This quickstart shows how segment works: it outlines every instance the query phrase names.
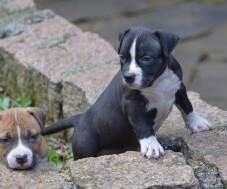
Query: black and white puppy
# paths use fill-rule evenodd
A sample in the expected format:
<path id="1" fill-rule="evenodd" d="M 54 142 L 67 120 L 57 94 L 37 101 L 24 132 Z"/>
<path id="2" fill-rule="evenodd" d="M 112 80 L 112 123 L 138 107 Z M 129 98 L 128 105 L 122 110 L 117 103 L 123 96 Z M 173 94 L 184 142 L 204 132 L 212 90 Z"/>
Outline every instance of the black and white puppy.
<path id="1" fill-rule="evenodd" d="M 120 43 L 118 52 L 120 57 L 121 70 L 115 76 L 108 86 L 93 105 L 84 113 L 65 119 L 64 119 L 51 126 L 44 129 L 42 134 L 49 134 L 71 127 L 75 128 L 73 139 L 72 147 L 75 159 L 93 156 L 96 156 L 100 150 L 115 147 L 120 147 L 139 143 L 141 152 L 146 158 L 158 158 L 164 154 L 164 150 L 158 141 L 155 134 L 169 114 L 174 104 L 178 107 L 182 114 L 187 127 L 194 132 L 209 130 L 212 126 L 207 120 L 201 117 L 194 111 L 190 101 L 189 101 L 185 87 L 182 81 L 182 71 L 180 65 L 171 54 L 172 51 L 178 42 L 179 37 L 171 33 L 160 31 L 154 31 L 150 29 L 142 27 L 134 27 L 120 34 Z"/>

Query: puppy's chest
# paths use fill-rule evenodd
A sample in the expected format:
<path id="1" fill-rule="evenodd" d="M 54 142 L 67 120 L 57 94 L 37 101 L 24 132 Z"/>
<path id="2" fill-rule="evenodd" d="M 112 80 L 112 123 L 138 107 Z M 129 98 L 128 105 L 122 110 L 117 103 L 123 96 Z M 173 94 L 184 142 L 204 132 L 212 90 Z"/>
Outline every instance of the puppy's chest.
<path id="1" fill-rule="evenodd" d="M 142 93 L 148 101 L 147 105 L 146 106 L 146 110 L 149 111 L 152 109 L 156 109 L 157 113 L 155 119 L 154 119 L 156 127 L 159 127 L 169 114 L 175 100 L 175 95 L 180 86 L 181 81 L 179 79 L 171 70 L 167 70 L 154 82 L 152 86 L 143 90 Z"/>

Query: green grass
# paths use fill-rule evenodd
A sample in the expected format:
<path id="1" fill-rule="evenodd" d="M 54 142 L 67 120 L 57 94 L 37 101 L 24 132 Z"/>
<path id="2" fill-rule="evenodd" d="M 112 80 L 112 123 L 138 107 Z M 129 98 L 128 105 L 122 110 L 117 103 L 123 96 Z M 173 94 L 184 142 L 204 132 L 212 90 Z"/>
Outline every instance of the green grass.
<path id="1" fill-rule="evenodd" d="M 0 96 L 0 110 L 4 111 L 10 108 L 17 107 L 28 107 L 32 106 L 32 100 L 25 98 L 24 99 L 21 95 L 17 94 L 15 100 L 11 98 L 7 94 L 3 93 L 1 93 Z"/>
<path id="2" fill-rule="evenodd" d="M 61 170 L 63 167 L 63 163 L 60 159 L 59 156 L 54 148 L 52 147 L 49 151 L 48 156 L 48 160 L 59 170 Z"/>

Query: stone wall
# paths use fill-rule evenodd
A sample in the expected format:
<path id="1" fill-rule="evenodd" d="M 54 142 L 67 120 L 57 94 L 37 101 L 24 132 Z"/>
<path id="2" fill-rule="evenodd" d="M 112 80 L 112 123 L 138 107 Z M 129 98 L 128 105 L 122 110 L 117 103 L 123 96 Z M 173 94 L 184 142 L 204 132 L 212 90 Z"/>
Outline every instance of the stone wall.
<path id="1" fill-rule="evenodd" d="M 4 88 L 9 94 L 14 95 L 15 91 L 20 91 L 24 96 L 32 99 L 35 106 L 39 106 L 48 110 L 50 120 L 55 121 L 64 116 L 68 116 L 80 111 L 84 111 L 94 101 L 118 70 L 116 53 L 110 45 L 96 34 L 82 31 L 61 17 L 48 10 L 38 11 L 31 1 L 5 1 L 4 7 L 2 3 L 0 9 L 2 13 L 0 20 L 0 66 L 1 76 L 5 82 Z"/>

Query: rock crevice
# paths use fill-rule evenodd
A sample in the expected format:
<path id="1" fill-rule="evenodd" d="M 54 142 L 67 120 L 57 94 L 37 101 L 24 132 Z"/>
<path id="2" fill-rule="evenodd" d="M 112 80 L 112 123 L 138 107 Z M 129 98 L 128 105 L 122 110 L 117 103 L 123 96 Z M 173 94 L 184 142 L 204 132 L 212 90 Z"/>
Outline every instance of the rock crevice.
<path id="1" fill-rule="evenodd" d="M 162 144 L 163 144 L 165 149 L 172 150 L 176 152 L 181 152 L 184 156 L 186 163 L 191 167 L 192 167 L 196 178 L 197 178 L 199 185 L 200 189 L 222 189 L 226 186 L 224 182 L 227 182 L 221 177 L 220 172 L 216 164 L 211 163 L 205 160 L 203 156 L 200 152 L 196 151 L 188 146 L 187 141 L 185 138 L 179 137 L 172 137 L 164 136 L 160 139 Z M 222 131 L 223 127 L 222 127 L 217 129 L 217 130 L 221 129 Z M 193 134 L 191 137 L 193 138 Z M 212 132 L 214 131 L 209 131 Z"/>

